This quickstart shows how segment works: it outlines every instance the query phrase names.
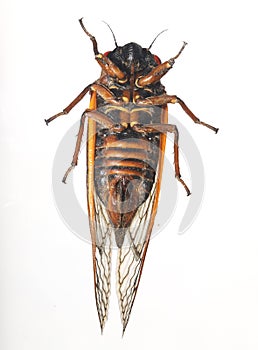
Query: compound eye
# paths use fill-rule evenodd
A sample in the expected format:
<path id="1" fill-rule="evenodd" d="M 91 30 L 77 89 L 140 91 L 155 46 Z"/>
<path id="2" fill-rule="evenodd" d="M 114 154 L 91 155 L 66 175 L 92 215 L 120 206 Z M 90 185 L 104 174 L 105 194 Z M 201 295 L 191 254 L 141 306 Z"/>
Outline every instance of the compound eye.
<path id="1" fill-rule="evenodd" d="M 153 57 L 155 61 L 157 64 L 161 64 L 161 60 L 160 59 L 157 55 L 153 55 Z"/>
<path id="2" fill-rule="evenodd" d="M 111 51 L 108 51 L 104 53 L 104 56 L 108 56 Z"/>

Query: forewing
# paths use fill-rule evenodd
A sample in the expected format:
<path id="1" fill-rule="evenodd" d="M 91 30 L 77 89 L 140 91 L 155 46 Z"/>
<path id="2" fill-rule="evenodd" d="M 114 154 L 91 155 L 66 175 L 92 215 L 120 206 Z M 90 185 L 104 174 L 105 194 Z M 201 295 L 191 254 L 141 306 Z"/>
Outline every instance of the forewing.
<path id="1" fill-rule="evenodd" d="M 97 309 L 101 328 L 102 331 L 108 316 L 108 311 L 110 292 L 111 268 L 111 255 L 112 249 L 111 238 L 112 234 L 110 224 L 105 211 L 95 191 L 94 168 L 96 133 L 96 123 L 91 119 L 88 120 L 87 137 L 87 195 L 89 218 L 90 227 L 92 242 L 92 254 L 93 262 L 94 282 L 95 296 Z M 97 106 L 96 94 L 93 90 L 90 102 L 90 109 L 95 110 Z"/>
<path id="2" fill-rule="evenodd" d="M 111 265 L 111 260 L 112 246 L 111 242 L 112 236 L 112 230 L 104 208 L 98 197 L 95 192 L 94 198 L 95 210 L 95 223 L 94 227 L 95 235 L 95 242 L 93 242 L 93 262 L 94 270 L 95 292 L 96 302 L 97 308 L 101 329 L 103 330 L 106 321 L 108 316 L 108 310 L 110 293 Z"/>
<path id="3" fill-rule="evenodd" d="M 117 265 L 117 292 L 119 301 L 121 317 L 124 332 L 129 320 L 132 308 L 136 295 L 148 246 L 156 212 L 158 194 L 157 187 L 157 183 L 155 183 L 147 200 L 139 207 L 135 216 L 125 236 L 126 238 L 122 247 L 118 250 Z"/>

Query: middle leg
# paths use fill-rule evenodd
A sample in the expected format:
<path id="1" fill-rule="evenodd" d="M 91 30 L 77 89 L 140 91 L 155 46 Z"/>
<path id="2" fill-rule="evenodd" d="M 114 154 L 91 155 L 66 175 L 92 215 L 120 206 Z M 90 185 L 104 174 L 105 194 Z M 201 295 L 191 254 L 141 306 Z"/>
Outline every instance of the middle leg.
<path id="1" fill-rule="evenodd" d="M 144 105 L 159 105 L 161 106 L 166 104 L 171 103 L 173 104 L 178 103 L 186 113 L 194 122 L 194 123 L 202 125 L 212 130 L 216 133 L 217 133 L 219 129 L 208 124 L 204 122 L 203 122 L 197 117 L 195 115 L 181 99 L 175 95 L 169 95 L 165 94 L 163 95 L 148 97 L 146 99 L 137 101 L 137 104 Z"/>
<path id="2" fill-rule="evenodd" d="M 123 129 L 125 128 L 121 125 L 114 124 L 114 121 L 103 113 L 99 112 L 96 110 L 86 109 L 81 118 L 80 123 L 79 131 L 77 137 L 76 144 L 73 157 L 71 164 L 71 165 L 67 170 L 62 180 L 62 182 L 66 183 L 66 180 L 70 172 L 77 166 L 78 160 L 78 156 L 79 154 L 82 141 L 83 133 L 84 133 L 85 121 L 86 117 L 93 119 L 96 122 L 100 124 L 109 129 L 114 130 L 121 128 Z"/>
<path id="3" fill-rule="evenodd" d="M 182 184 L 186 191 L 188 197 L 191 193 L 190 190 L 181 177 L 180 171 L 179 160 L 179 148 L 178 144 L 179 134 L 176 125 L 168 124 L 146 124 L 142 125 L 138 124 L 134 124 L 136 125 L 133 125 L 134 130 L 140 132 L 159 132 L 164 133 L 169 132 L 174 134 L 174 160 L 175 176 L 178 181 Z"/>

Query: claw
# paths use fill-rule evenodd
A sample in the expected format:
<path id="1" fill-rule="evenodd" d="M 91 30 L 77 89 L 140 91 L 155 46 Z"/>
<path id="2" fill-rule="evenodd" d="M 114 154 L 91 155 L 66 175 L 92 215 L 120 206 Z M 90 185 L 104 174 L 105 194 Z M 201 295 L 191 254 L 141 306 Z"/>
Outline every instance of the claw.
<path id="1" fill-rule="evenodd" d="M 66 184 L 66 180 L 69 174 L 75 167 L 75 166 L 73 163 L 67 170 L 62 180 L 63 183 Z"/>

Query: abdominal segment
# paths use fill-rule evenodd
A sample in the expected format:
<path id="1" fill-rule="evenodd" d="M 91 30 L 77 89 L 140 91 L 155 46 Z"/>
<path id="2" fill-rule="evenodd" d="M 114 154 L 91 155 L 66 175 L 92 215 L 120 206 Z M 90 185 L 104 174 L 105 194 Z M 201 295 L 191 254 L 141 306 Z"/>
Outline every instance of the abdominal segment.
<path id="1" fill-rule="evenodd" d="M 126 230 L 130 226 L 138 209 L 147 199 L 152 189 L 155 179 L 159 153 L 159 137 L 148 138 L 144 135 L 128 129 L 125 133 L 117 134 L 110 133 L 106 129 L 104 137 L 104 133 L 98 133 L 96 143 L 96 153 L 94 165 L 94 175 L 96 192 L 105 209 L 108 214 L 111 225 L 115 228 L 117 246 L 121 248 Z"/>

